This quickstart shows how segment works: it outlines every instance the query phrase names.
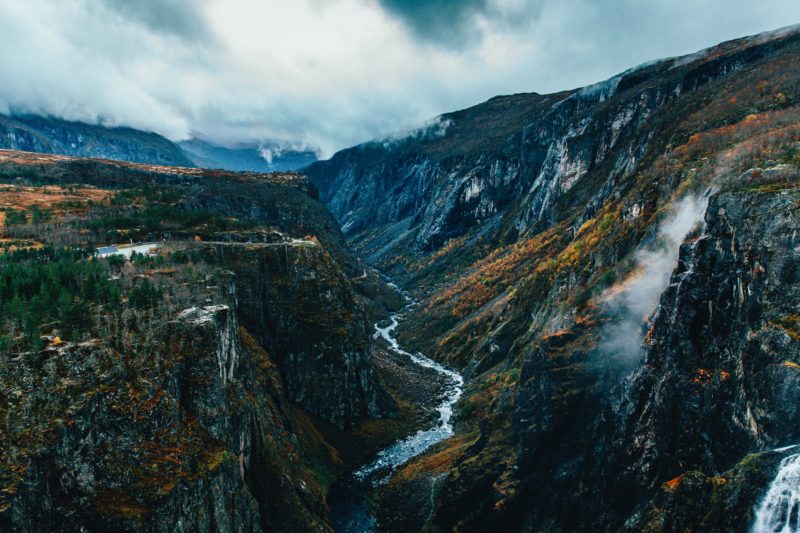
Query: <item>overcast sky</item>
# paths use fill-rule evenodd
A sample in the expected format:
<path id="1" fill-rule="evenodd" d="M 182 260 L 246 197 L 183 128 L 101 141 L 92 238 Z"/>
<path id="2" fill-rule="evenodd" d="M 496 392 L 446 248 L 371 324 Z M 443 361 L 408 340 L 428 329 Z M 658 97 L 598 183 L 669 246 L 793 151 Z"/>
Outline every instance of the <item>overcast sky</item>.
<path id="1" fill-rule="evenodd" d="M 691 52 L 733 38 L 800 22 L 800 0 L 0 0 L 0 111 L 33 112 L 86 121 L 125 125 L 156 131 L 176 141 L 197 134 L 226 142 L 265 139 L 311 144 L 329 156 L 334 150 L 412 127 L 439 114 L 472 105 L 497 94 L 556 91 L 595 82 L 647 60 Z"/>

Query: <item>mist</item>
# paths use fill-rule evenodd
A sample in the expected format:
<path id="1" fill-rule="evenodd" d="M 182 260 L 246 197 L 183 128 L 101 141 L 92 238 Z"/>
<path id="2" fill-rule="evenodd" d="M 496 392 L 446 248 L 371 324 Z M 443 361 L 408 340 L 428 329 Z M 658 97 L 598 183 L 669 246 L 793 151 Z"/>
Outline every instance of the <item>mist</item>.
<path id="1" fill-rule="evenodd" d="M 609 288 L 601 298 L 615 319 L 602 330 L 599 348 L 622 363 L 634 364 L 639 361 L 642 351 L 642 344 L 647 323 L 658 306 L 661 295 L 667 289 L 672 274 L 678 263 L 680 246 L 688 234 L 703 223 L 703 217 L 709 199 L 690 195 L 674 204 L 666 218 L 660 225 L 656 238 L 637 252 L 634 259 L 635 265 L 632 273 L 623 281 Z"/>

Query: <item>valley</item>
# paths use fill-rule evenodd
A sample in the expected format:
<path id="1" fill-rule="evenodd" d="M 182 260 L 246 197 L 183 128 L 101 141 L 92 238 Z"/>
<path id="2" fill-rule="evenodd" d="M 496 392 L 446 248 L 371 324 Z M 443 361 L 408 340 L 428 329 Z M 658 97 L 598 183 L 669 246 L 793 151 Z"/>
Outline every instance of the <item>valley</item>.
<path id="1" fill-rule="evenodd" d="M 444 115 L 405 136 L 367 142 L 315 162 L 309 153 L 294 154 L 310 165 L 296 173 L 213 170 L 194 167 L 175 146 L 138 132 L 94 129 L 100 153 L 65 153 L 75 131 L 67 124 L 49 137 L 34 117 L 15 125 L 16 149 L 0 150 L 0 456 L 0 529 L 26 531 L 476 531 L 726 531 L 798 531 L 800 400 L 800 28 L 793 27 L 727 42 L 687 56 L 651 61 L 594 85 L 552 94 L 513 94 Z M 149 148 L 145 158 L 133 157 L 118 145 L 121 135 Z"/>
<path id="2" fill-rule="evenodd" d="M 432 427 L 420 430 L 395 442 L 378 452 L 374 459 L 343 478 L 333 489 L 331 496 L 332 513 L 334 529 L 338 531 L 368 531 L 376 527 L 369 502 L 371 493 L 378 487 L 388 482 L 396 469 L 428 449 L 453 435 L 453 409 L 463 393 L 463 379 L 460 374 L 444 367 L 420 353 L 412 354 L 402 349 L 393 334 L 399 324 L 398 313 L 393 313 L 390 317 L 388 326 L 382 327 L 376 323 L 373 338 L 380 338 L 387 342 L 389 350 L 420 368 L 432 370 L 445 380 L 445 389 L 439 398 L 435 397 L 428 398 L 426 403 L 440 402 L 435 409 L 439 417 L 432 420 Z M 407 310 L 415 304 L 408 295 L 404 296 L 409 302 L 404 309 Z"/>

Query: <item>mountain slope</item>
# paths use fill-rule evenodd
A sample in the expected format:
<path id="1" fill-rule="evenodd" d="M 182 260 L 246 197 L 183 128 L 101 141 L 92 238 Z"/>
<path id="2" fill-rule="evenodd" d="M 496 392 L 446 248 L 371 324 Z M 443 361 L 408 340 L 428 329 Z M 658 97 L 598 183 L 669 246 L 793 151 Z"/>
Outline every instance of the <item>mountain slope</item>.
<path id="1" fill-rule="evenodd" d="M 797 31 L 788 29 L 782 33 L 738 40 L 691 56 L 662 60 L 632 69 L 606 81 L 583 89 L 550 95 L 529 94 L 499 97 L 472 108 L 441 116 L 437 122 L 403 138 L 372 142 L 339 152 L 329 160 L 312 164 L 306 170 L 344 229 L 371 258 L 387 259 L 408 245 L 421 252 L 435 250 L 451 238 L 462 236 L 470 229 L 501 218 L 512 231 L 524 231 L 550 225 L 557 211 L 552 206 L 566 195 L 574 205 L 595 205 L 604 201 L 603 192 L 613 188 L 615 178 L 630 172 L 652 147 L 655 136 L 668 129 L 672 139 L 658 139 L 660 145 L 680 142 L 696 131 L 745 117 L 750 102 L 739 102 L 717 110 L 698 124 L 687 125 L 690 131 L 676 131 L 669 119 L 687 116 L 701 103 L 695 95 L 704 90 L 702 98 L 711 98 L 707 85 L 746 71 L 752 71 L 763 58 L 778 56 L 782 49 L 796 47 Z M 575 194 L 588 183 L 595 197 Z"/>
<path id="2" fill-rule="evenodd" d="M 93 157 L 160 165 L 194 166 L 177 145 L 157 134 L 124 127 L 112 128 L 33 115 L 13 116 L 0 115 L 0 149 L 20 150 L 83 157 Z"/>
<path id="3" fill-rule="evenodd" d="M 725 43 L 690 56 L 658 61 L 634 68 L 605 82 L 568 93 L 503 97 L 451 115 L 405 138 L 369 143 L 341 152 L 306 169 L 354 247 L 381 270 L 397 277 L 422 301 L 403 325 L 401 341 L 462 369 L 468 379 L 455 436 L 405 467 L 377 495 L 380 522 L 387 530 L 402 531 L 427 520 L 436 528 L 478 532 L 494 526 L 523 531 L 657 529 L 664 524 L 712 530 L 748 530 L 753 503 L 763 494 L 777 464 L 768 459 L 756 475 L 749 454 L 798 442 L 796 358 L 793 336 L 798 259 L 794 239 L 800 159 L 800 30 L 791 28 Z M 705 516 L 720 517 L 737 501 L 744 502 L 735 516 L 705 523 Z M 693 506 L 679 497 L 685 489 L 707 504 Z M 431 501 L 424 510 L 403 505 L 405 501 Z M 715 489 L 724 478 L 730 489 Z"/>

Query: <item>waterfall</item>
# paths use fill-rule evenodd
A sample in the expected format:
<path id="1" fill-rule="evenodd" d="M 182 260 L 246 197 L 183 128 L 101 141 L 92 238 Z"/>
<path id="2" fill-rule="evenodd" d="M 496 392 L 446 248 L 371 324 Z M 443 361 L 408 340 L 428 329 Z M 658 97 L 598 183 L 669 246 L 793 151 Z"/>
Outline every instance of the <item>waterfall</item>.
<path id="1" fill-rule="evenodd" d="M 755 519 L 752 529 L 752 533 L 800 533 L 800 476 L 800 452 L 786 457 L 781 461 L 778 472 L 771 483 L 767 493 L 755 512 Z"/>

